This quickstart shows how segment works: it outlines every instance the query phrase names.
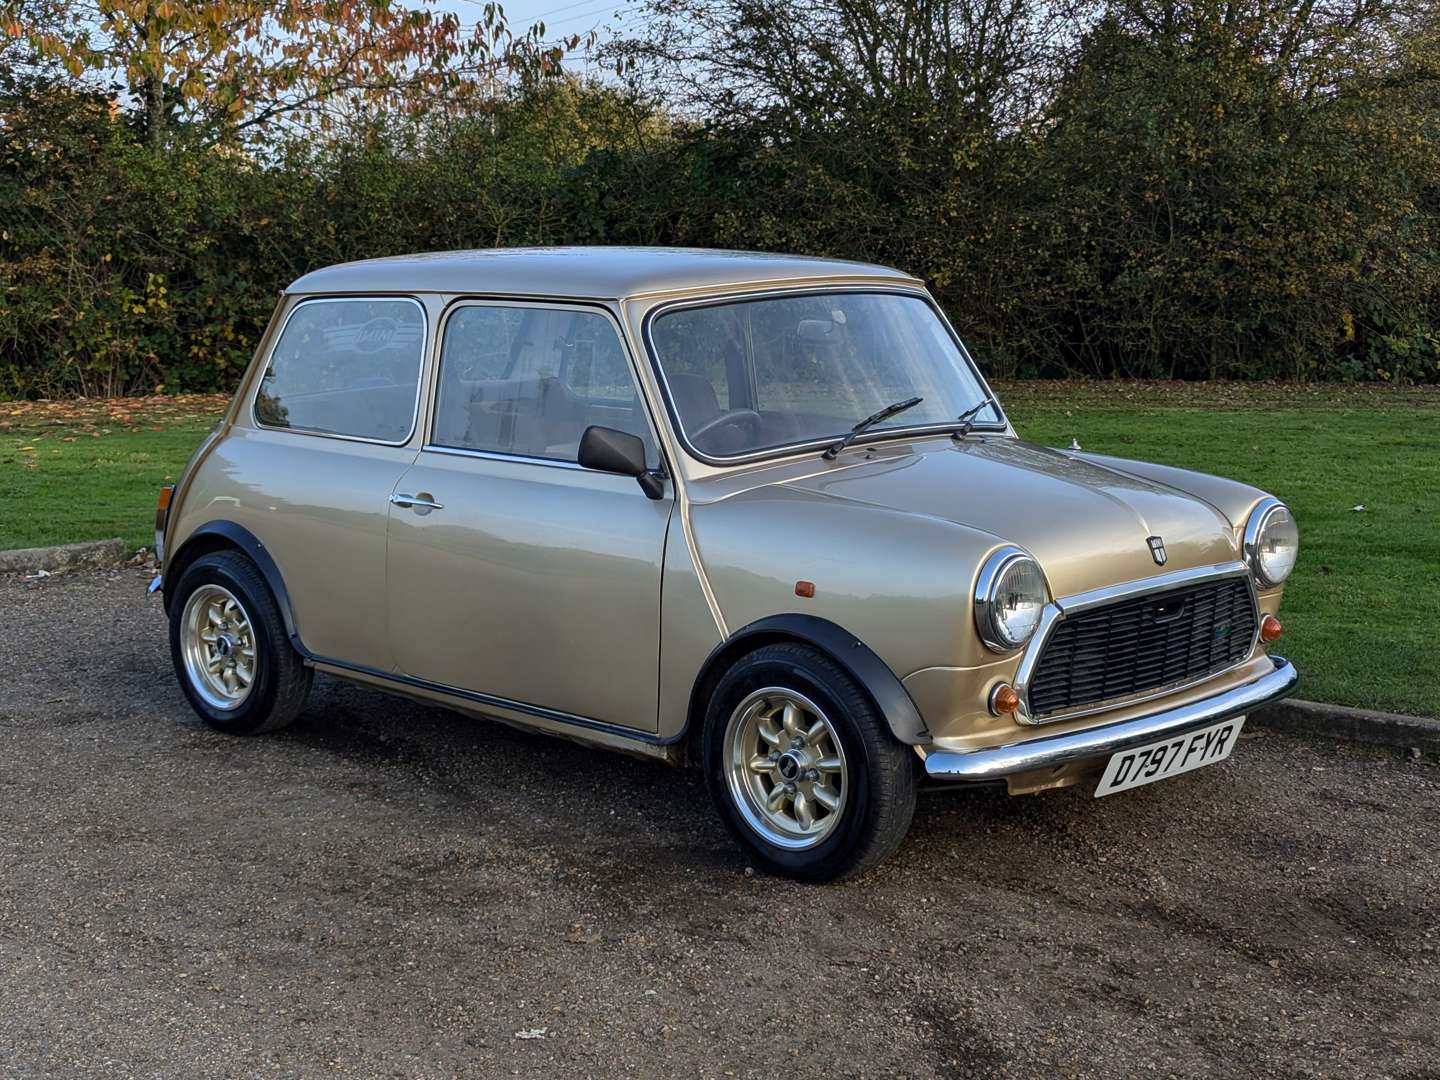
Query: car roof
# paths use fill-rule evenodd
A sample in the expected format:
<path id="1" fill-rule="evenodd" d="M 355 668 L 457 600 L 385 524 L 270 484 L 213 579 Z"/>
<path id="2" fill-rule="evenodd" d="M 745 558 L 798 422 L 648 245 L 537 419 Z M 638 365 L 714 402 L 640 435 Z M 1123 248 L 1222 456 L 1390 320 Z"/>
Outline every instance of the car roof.
<path id="1" fill-rule="evenodd" d="M 310 272 L 289 285 L 288 294 L 379 292 L 474 293 L 612 299 L 698 288 L 765 283 L 783 284 L 830 279 L 872 279 L 893 283 L 919 284 L 915 278 L 891 268 L 857 262 L 762 253 L 700 249 L 589 246 L 575 247 L 504 248 L 425 253 L 338 264 Z"/>

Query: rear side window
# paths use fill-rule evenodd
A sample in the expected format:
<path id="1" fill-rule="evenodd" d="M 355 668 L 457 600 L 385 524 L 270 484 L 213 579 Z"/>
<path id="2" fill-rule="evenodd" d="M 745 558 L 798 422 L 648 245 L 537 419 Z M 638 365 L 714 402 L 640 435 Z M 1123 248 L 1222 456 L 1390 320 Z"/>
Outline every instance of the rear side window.
<path id="1" fill-rule="evenodd" d="M 260 425 L 395 443 L 405 442 L 413 429 L 426 329 L 423 308 L 410 299 L 345 299 L 306 300 L 292 311 L 273 350 L 255 400 L 254 415 Z"/>

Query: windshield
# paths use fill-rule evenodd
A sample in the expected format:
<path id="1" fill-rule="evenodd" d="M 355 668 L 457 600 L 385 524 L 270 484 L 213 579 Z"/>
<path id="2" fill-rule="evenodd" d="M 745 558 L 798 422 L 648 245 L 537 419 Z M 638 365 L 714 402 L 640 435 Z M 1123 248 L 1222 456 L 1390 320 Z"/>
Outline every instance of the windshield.
<path id="1" fill-rule="evenodd" d="M 870 427 L 868 433 L 948 423 L 988 398 L 976 375 L 935 311 L 923 297 L 902 294 L 845 292 L 768 298 L 673 310 L 655 319 L 650 336 L 676 415 L 690 445 L 706 456 L 731 457 L 794 445 L 838 439 L 865 418 L 893 404 L 917 396 L 923 401 Z M 997 408 L 989 403 L 974 416 L 979 427 L 1003 422 Z"/>

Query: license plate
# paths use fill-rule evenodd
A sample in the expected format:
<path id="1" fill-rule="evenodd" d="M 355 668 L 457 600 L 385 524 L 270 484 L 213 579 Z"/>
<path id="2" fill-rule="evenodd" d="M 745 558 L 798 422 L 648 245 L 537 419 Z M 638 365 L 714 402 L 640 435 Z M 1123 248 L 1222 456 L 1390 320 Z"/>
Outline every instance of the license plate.
<path id="1" fill-rule="evenodd" d="M 1240 716 L 1206 728 L 1187 733 L 1172 739 L 1125 750 L 1113 755 L 1095 792 L 1096 799 L 1165 779 L 1225 760 L 1231 754 L 1246 717 Z"/>

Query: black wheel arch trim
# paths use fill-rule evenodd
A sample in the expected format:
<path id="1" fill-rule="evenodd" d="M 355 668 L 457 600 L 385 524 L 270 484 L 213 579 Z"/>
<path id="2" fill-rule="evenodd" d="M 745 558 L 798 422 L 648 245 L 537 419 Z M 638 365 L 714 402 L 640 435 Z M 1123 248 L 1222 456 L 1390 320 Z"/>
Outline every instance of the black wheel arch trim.
<path id="1" fill-rule="evenodd" d="M 277 565 L 262 541 L 242 525 L 229 520 L 221 519 L 205 523 L 192 532 L 166 563 L 162 589 L 165 610 L 169 610 L 173 592 L 185 570 L 194 559 L 217 548 L 214 541 L 221 540 L 246 554 L 255 565 L 265 580 L 280 611 L 286 632 L 291 643 L 302 656 L 310 657 L 299 638 L 288 593 Z M 198 550 L 199 554 L 187 555 Z"/>
<path id="2" fill-rule="evenodd" d="M 709 691 L 730 661 L 753 648 L 776 641 L 794 641 L 810 645 L 829 656 L 857 681 L 875 703 L 896 738 L 906 745 L 923 745 L 932 741 L 928 729 L 917 707 L 900 679 L 880 657 L 853 634 L 827 619 L 803 613 L 786 613 L 766 617 L 746 625 L 733 633 L 709 654 L 692 689 L 687 728 L 698 730 L 708 702 Z"/>

